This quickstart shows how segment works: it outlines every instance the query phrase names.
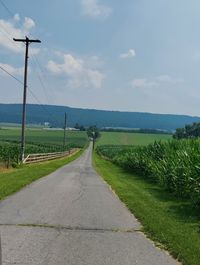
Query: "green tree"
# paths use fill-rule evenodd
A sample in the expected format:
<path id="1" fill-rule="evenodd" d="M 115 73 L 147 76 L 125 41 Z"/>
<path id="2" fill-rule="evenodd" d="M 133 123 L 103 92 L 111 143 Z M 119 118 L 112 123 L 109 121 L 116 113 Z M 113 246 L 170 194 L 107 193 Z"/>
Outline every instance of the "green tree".
<path id="1" fill-rule="evenodd" d="M 174 133 L 173 138 L 177 139 L 181 139 L 186 138 L 185 129 L 186 128 L 177 128 L 175 134 Z"/>
<path id="2" fill-rule="evenodd" d="M 176 131 L 173 136 L 176 139 L 191 138 L 195 138 L 200 137 L 200 123 L 194 123 L 190 125 L 185 125 L 185 127 L 184 128 L 180 128 L 176 129 Z"/>
<path id="3" fill-rule="evenodd" d="M 88 137 L 92 140 L 93 144 L 93 148 L 94 150 L 96 140 L 99 136 L 100 138 L 100 133 L 98 128 L 95 126 L 90 126 L 87 131 L 87 133 Z"/>

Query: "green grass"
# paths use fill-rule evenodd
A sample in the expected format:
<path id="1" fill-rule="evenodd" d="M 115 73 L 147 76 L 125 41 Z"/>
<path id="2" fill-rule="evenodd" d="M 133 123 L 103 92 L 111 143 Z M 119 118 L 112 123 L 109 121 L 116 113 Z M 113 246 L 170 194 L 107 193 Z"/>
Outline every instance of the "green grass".
<path id="1" fill-rule="evenodd" d="M 97 142 L 97 146 L 100 145 L 145 145 L 152 143 L 156 140 L 158 141 L 161 140 L 168 140 L 172 138 L 172 136 L 171 135 L 159 134 L 146 134 L 138 133 L 134 133 L 110 132 L 101 132 L 101 136 L 98 140 Z"/>
<path id="2" fill-rule="evenodd" d="M 63 130 L 48 130 L 28 128 L 26 130 L 26 142 L 28 143 L 41 144 L 39 143 L 46 144 L 50 144 L 63 145 Z M 88 140 L 88 138 L 86 132 L 72 131 L 67 131 L 66 134 L 66 143 L 69 144 L 73 144 L 81 146 L 79 147 L 84 147 L 84 146 Z M 21 135 L 21 129 L 19 128 L 10 128 L 5 129 L 1 129 L 0 132 L 0 141 L 20 141 Z"/>
<path id="3" fill-rule="evenodd" d="M 19 190 L 25 186 L 36 180 L 49 174 L 54 171 L 60 167 L 65 165 L 78 158 L 83 151 L 79 151 L 79 152 L 72 156 L 67 158 L 58 159 L 53 161 L 45 162 L 38 164 L 28 165 L 24 165 L 24 166 L 20 168 L 12 169 L 8 172 L 0 173 L 0 200 L 1 200 L 6 197 Z"/>
<path id="4" fill-rule="evenodd" d="M 21 124 L 19 123 L 6 123 L 0 122 L 0 128 L 16 129 L 16 128 L 21 129 Z M 26 124 L 26 127 L 29 128 L 40 128 L 40 129 L 44 128 L 44 125 L 34 124 Z"/>
<path id="5" fill-rule="evenodd" d="M 98 172 L 108 183 L 113 188 L 120 198 L 142 223 L 144 232 L 153 240 L 160 243 L 164 247 L 169 250 L 172 255 L 180 260 L 185 264 L 190 265 L 200 265 L 200 211 L 191 207 L 189 202 L 175 198 L 173 195 L 163 190 L 162 188 L 155 185 L 142 178 L 130 173 L 125 172 L 124 170 L 108 161 L 105 161 L 96 154 L 93 155 L 93 160 L 95 167 Z"/>

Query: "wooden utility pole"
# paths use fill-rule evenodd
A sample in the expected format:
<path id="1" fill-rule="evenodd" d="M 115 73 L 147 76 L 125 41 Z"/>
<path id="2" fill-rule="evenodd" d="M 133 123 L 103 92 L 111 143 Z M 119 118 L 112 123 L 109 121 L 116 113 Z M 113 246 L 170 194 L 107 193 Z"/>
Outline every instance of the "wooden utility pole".
<path id="1" fill-rule="evenodd" d="M 67 119 L 67 115 L 65 111 L 64 127 L 64 132 L 63 145 L 63 149 L 65 149 L 66 145 L 66 133 Z"/>
<path id="2" fill-rule="evenodd" d="M 92 132 L 93 138 L 92 137 L 93 144 L 93 149 L 94 151 L 95 143 L 95 132 L 94 131 Z"/>
<path id="3" fill-rule="evenodd" d="M 21 143 L 21 161 L 22 163 L 24 159 L 25 147 L 25 133 L 26 115 L 26 107 L 27 89 L 27 79 L 28 61 L 28 56 L 29 44 L 32 43 L 41 43 L 41 41 L 39 40 L 32 40 L 27 37 L 24 38 L 26 39 L 19 39 L 13 38 L 13 40 L 17 42 L 21 42 L 25 43 L 26 47 L 25 54 L 25 59 L 24 76 L 24 84 L 23 101 L 22 119 L 22 126 Z"/>

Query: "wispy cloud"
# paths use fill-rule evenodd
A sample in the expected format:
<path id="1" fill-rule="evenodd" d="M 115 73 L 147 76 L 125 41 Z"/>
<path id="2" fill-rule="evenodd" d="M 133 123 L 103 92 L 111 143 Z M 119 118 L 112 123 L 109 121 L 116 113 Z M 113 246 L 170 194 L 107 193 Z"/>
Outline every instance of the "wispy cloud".
<path id="1" fill-rule="evenodd" d="M 170 85 L 180 84 L 184 82 L 184 79 L 179 78 L 175 78 L 168 75 L 161 75 L 156 77 L 151 80 L 149 80 L 145 78 L 137 78 L 131 81 L 131 86 L 135 88 L 148 88 L 157 87 L 166 84 L 172 84 Z"/>
<path id="2" fill-rule="evenodd" d="M 157 87 L 159 84 L 156 82 L 147 80 L 147 79 L 142 78 L 140 79 L 134 79 L 131 83 L 132 87 L 137 88 L 146 88 Z"/>
<path id="3" fill-rule="evenodd" d="M 134 49 L 129 49 L 128 52 L 120 54 L 120 58 L 122 59 L 126 59 L 135 57 L 136 55 L 136 53 Z"/>
<path id="4" fill-rule="evenodd" d="M 62 64 L 58 63 L 52 60 L 49 61 L 47 65 L 48 70 L 55 75 L 65 75 L 68 79 L 67 81 L 69 86 L 73 88 L 79 87 L 88 88 L 88 87 L 95 88 L 101 88 L 105 77 L 105 75 L 100 71 L 98 69 L 90 68 L 85 60 L 76 57 L 70 54 L 63 54 L 62 57 L 64 61 Z"/>
<path id="5" fill-rule="evenodd" d="M 1 68 L 2 67 L 11 74 L 16 75 L 22 76 L 24 71 L 24 68 L 22 67 L 18 68 L 13 66 L 9 64 L 6 64 L 0 63 Z M 1 75 L 6 75 L 5 73 L 1 71 L 1 73 L 0 71 Z"/>
<path id="6" fill-rule="evenodd" d="M 157 77 L 157 80 L 160 82 L 164 82 L 174 84 L 182 83 L 185 81 L 181 78 L 175 78 L 168 75 L 161 75 Z"/>
<path id="7" fill-rule="evenodd" d="M 81 2 L 82 7 L 83 11 L 83 14 L 92 18 L 102 18 L 104 19 L 109 17 L 112 13 L 112 8 L 106 5 L 102 4 L 100 4 L 98 0 L 80 0 Z"/>
<path id="8" fill-rule="evenodd" d="M 0 19 L 0 29 L 1 27 L 0 36 L 0 46 L 13 52 L 18 53 L 24 52 L 24 47 L 23 43 L 15 43 L 12 38 L 14 37 L 17 38 L 23 38 L 27 35 L 29 35 L 30 31 L 35 27 L 35 23 L 31 18 L 25 17 L 24 21 L 20 24 L 21 26 L 18 25 L 21 20 L 20 16 L 16 13 L 15 15 L 12 19 L 8 20 Z M 33 55 L 33 53 L 35 54 L 39 52 L 39 48 L 31 48 L 30 50 Z"/>

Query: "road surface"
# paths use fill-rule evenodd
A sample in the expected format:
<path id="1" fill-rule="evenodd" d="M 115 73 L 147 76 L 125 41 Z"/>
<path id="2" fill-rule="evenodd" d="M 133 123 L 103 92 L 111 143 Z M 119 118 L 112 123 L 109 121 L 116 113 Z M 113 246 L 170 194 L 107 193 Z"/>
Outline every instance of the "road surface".
<path id="1" fill-rule="evenodd" d="M 55 172 L 33 183 L 14 195 L 9 197 L 0 203 L 0 231 L 2 239 L 2 247 L 3 265 L 12 265 L 16 264 L 25 265 L 172 265 L 179 264 L 165 252 L 155 247 L 153 243 L 144 236 L 140 231 L 141 225 L 120 201 L 105 182 L 99 177 L 92 167 L 91 160 L 91 145 L 80 158 L 73 162 L 61 168 Z"/>

